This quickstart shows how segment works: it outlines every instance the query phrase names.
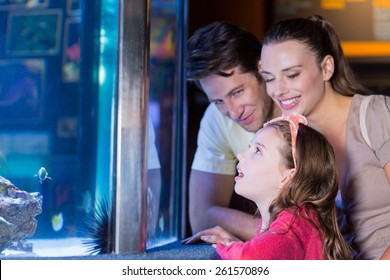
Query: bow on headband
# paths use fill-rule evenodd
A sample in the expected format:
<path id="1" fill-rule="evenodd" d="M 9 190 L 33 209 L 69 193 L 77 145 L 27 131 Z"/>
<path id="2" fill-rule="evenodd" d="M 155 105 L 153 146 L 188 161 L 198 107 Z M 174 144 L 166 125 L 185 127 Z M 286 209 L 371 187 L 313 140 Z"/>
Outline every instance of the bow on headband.
<path id="1" fill-rule="evenodd" d="M 279 117 L 273 119 L 264 124 L 264 128 L 265 127 L 269 124 L 279 121 L 283 120 L 284 121 L 288 121 L 289 123 L 290 128 L 291 132 L 292 150 L 292 154 L 294 162 L 294 166 L 296 167 L 296 139 L 300 123 L 305 124 L 303 125 L 308 125 L 308 122 L 306 118 L 302 115 L 298 113 L 292 113 L 289 115 L 283 115 Z"/>

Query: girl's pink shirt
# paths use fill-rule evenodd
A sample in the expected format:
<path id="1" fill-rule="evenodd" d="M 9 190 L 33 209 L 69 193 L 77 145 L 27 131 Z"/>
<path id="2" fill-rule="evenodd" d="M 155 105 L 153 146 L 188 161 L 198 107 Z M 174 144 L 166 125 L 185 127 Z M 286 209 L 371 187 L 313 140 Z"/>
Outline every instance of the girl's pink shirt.
<path id="1" fill-rule="evenodd" d="M 315 225 L 318 223 L 316 213 L 308 207 L 292 207 L 292 208 L 282 211 L 276 219 L 271 225 L 269 230 L 263 233 L 259 234 L 249 241 L 245 242 L 235 242 L 227 246 L 219 242 L 216 248 L 218 253 L 222 259 L 247 260 L 262 260 L 323 260 L 322 249 L 322 237 Z M 311 221 L 309 221 L 301 216 L 308 214 Z"/>

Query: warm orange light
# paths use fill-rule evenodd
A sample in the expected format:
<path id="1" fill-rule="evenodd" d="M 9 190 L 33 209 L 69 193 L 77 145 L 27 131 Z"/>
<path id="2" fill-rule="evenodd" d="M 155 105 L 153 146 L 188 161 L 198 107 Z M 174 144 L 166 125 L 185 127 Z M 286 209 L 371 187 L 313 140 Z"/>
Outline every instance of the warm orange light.
<path id="1" fill-rule="evenodd" d="M 355 41 L 343 41 L 341 44 L 345 55 L 348 57 L 383 57 L 390 56 L 390 41 L 382 42 Z"/>
<path id="2" fill-rule="evenodd" d="M 372 2 L 372 6 L 378 8 L 389 8 L 390 6 L 390 1 L 388 0 L 373 0 Z"/>
<path id="3" fill-rule="evenodd" d="M 345 7 L 345 1 L 343 0 L 321 0 L 321 8 L 325 10 L 330 9 L 344 9 Z"/>

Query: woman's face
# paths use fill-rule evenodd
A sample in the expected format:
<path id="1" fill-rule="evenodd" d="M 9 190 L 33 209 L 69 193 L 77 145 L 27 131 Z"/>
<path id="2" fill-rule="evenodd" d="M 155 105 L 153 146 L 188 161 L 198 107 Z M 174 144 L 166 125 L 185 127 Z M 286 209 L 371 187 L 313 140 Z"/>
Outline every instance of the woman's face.
<path id="1" fill-rule="evenodd" d="M 274 127 L 266 127 L 259 130 L 255 135 L 248 150 L 239 154 L 238 156 L 239 162 L 237 166 L 238 175 L 235 178 L 235 190 L 238 194 L 258 203 L 270 202 L 279 191 L 284 175 L 281 155 L 279 149 L 282 143 L 281 134 L 277 132 Z"/>
<path id="2" fill-rule="evenodd" d="M 303 44 L 298 41 L 292 40 L 279 43 L 273 43 L 263 46 L 261 56 L 261 73 L 266 83 L 267 93 L 282 110 L 284 114 L 295 112 L 308 116 L 314 111 L 324 98 L 325 92 L 325 78 L 322 71 L 316 61 L 315 55 Z"/>

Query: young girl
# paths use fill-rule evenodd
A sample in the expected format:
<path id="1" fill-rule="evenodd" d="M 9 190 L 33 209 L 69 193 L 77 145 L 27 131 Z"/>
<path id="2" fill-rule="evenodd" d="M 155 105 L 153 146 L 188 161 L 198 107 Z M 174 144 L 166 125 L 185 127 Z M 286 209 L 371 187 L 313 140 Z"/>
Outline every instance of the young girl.
<path id="1" fill-rule="evenodd" d="M 366 95 L 369 93 L 355 77 L 342 50 L 336 31 L 330 22 L 318 16 L 308 18 L 295 18 L 276 23 L 267 32 L 264 38 L 261 56 L 261 72 L 266 84 L 267 92 L 284 113 L 298 112 L 306 116 L 311 126 L 325 136 L 335 150 L 342 204 L 340 212 L 340 228 L 345 238 L 357 253 L 356 259 L 379 259 L 390 244 L 390 97 L 382 95 Z"/>
<path id="2" fill-rule="evenodd" d="M 218 253 L 222 259 L 348 259 L 350 255 L 348 246 L 341 236 L 337 223 L 335 200 L 338 190 L 337 171 L 335 165 L 333 149 L 322 135 L 307 125 L 307 120 L 301 115 L 295 113 L 288 116 L 283 116 L 272 120 L 256 133 L 248 150 L 239 154 L 235 190 L 239 194 L 255 202 L 261 215 L 261 220 L 256 236 L 249 241 L 242 242 L 219 226 L 200 232 L 183 241 L 188 244 L 200 239 L 212 243 L 218 243 L 216 247 Z"/>

